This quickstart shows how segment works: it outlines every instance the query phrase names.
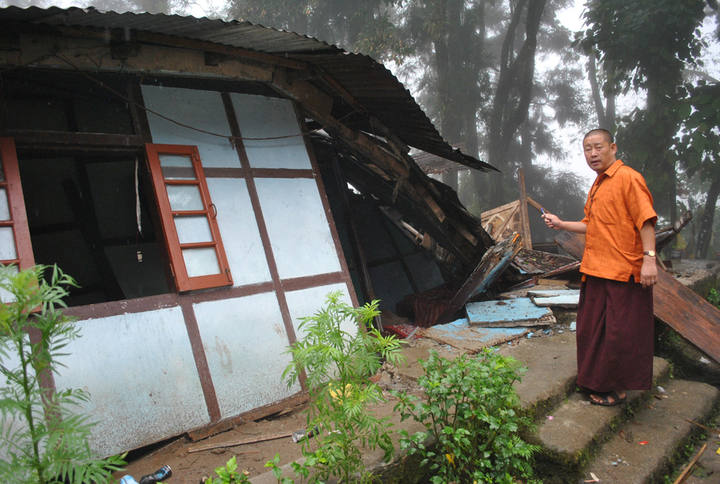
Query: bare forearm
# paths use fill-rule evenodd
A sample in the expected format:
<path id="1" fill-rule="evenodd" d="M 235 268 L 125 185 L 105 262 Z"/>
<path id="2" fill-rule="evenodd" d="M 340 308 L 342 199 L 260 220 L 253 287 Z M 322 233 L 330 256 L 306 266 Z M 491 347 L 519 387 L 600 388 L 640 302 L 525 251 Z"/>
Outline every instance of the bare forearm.
<path id="1" fill-rule="evenodd" d="M 557 230 L 564 230 L 572 232 L 581 233 L 586 233 L 587 225 L 581 221 L 563 221 L 557 216 L 553 214 L 548 212 L 544 212 L 542 216 L 544 221 L 548 227 Z"/>
<path id="2" fill-rule="evenodd" d="M 640 229 L 640 236 L 644 252 L 643 256 L 643 260 L 641 268 L 641 278 L 640 282 L 643 287 L 650 287 L 657 283 L 658 278 L 656 261 L 656 257 L 650 253 L 654 254 L 655 248 L 655 233 L 654 224 L 650 221 L 646 221 Z"/>
<path id="3" fill-rule="evenodd" d="M 654 224 L 650 221 L 646 221 L 643 225 L 640 230 L 640 237 L 643 249 L 644 252 L 651 251 L 655 251 L 655 237 L 656 237 Z"/>
<path id="4" fill-rule="evenodd" d="M 586 233 L 587 229 L 587 225 L 580 221 L 561 221 L 560 226 L 559 224 L 559 229 L 577 233 Z"/>

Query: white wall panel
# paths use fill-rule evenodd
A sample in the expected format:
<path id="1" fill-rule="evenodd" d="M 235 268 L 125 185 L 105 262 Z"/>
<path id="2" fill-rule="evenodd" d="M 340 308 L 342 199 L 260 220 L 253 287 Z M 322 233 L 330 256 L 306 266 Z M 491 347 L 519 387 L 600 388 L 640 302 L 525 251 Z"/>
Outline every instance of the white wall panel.
<path id="1" fill-rule="evenodd" d="M 179 122 L 214 133 L 230 136 L 230 130 L 225 109 L 219 92 L 169 87 L 142 85 L 142 91 L 145 105 L 151 109 Z M 164 144 L 198 145 L 203 167 L 240 167 L 240 162 L 236 151 L 227 138 L 210 135 L 181 126 L 148 112 L 148 117 L 153 143 Z"/>
<path id="2" fill-rule="evenodd" d="M 326 304 L 326 296 L 331 292 L 340 291 L 343 295 L 341 300 L 351 306 L 352 303 L 346 283 L 335 284 L 305 289 L 285 293 L 291 318 L 293 323 L 296 335 L 298 340 L 303 338 L 304 332 L 300 330 L 300 318 L 312 316 Z M 352 321 L 345 321 L 341 324 L 341 328 L 348 333 L 354 335 L 357 330 L 356 324 Z"/>
<path id="3" fill-rule="evenodd" d="M 223 419 L 281 399 L 300 391 L 299 385 L 289 389 L 282 379 L 282 372 L 291 360 L 286 352 L 288 340 L 275 292 L 226 300 L 198 303 L 194 309 Z"/>
<path id="4" fill-rule="evenodd" d="M 267 97 L 255 95 L 232 93 L 231 97 L 246 152 L 251 166 L 257 168 L 277 168 L 310 169 L 311 165 L 292 102 L 286 99 Z M 279 139 L 261 140 L 252 140 L 244 138 L 267 138 L 270 137 L 284 137 Z"/>
<path id="5" fill-rule="evenodd" d="M 81 338 L 75 340 L 66 348 L 69 355 L 60 360 L 68 367 L 60 369 L 60 374 L 55 376 L 56 387 L 60 390 L 67 388 L 81 388 L 91 393 L 91 399 L 83 411 L 99 424 L 92 431 L 92 447 L 104 456 L 145 445 L 209 423 L 209 418 L 182 313 L 179 306 L 160 310 L 114 316 L 77 322 L 81 328 Z"/>
<path id="6" fill-rule="evenodd" d="M 281 278 L 291 278 L 340 271 L 341 267 L 315 179 L 279 179 L 257 178 L 255 181 L 274 256 L 277 263 L 278 271 Z"/>
<path id="7" fill-rule="evenodd" d="M 271 277 L 256 220 L 248 192 L 246 183 L 244 179 L 208 178 L 207 181 L 211 196 L 218 212 L 217 218 L 228 261 L 235 286 L 270 281 Z"/>

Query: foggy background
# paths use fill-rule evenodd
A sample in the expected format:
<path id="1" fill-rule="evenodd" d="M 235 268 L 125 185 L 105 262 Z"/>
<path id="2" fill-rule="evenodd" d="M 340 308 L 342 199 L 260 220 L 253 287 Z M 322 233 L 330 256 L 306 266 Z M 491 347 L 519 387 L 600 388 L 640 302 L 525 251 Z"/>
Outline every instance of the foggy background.
<path id="1" fill-rule="evenodd" d="M 518 198 L 517 169 L 524 170 L 528 194 L 548 209 L 567 219 L 580 219 L 587 190 L 595 175 L 585 164 L 580 145 L 584 132 L 601 125 L 616 133 L 620 158 L 644 174 L 653 194 L 661 225 L 673 222 L 689 209 L 694 219 L 677 238 L 674 248 L 686 257 L 715 258 L 720 250 L 720 223 L 715 215 L 720 188 L 720 48 L 717 4 L 710 0 L 593 0 L 202 0 L 154 0 L 34 1 L 0 1 L 0 6 L 93 7 L 102 10 L 161 13 L 248 21 L 312 36 L 350 51 L 368 55 L 382 63 L 404 83 L 447 141 L 501 169 L 502 175 L 455 168 L 441 174 L 443 182 L 457 189 L 461 200 L 474 215 Z M 532 209 L 534 242 L 551 239 Z"/>

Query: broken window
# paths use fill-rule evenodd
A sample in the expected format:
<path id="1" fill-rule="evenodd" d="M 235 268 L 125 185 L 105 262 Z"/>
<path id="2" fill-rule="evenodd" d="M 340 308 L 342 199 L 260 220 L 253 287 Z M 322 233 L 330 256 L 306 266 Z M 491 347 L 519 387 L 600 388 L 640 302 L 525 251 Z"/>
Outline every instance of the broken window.
<path id="1" fill-rule="evenodd" d="M 167 271 L 168 264 L 161 236 L 153 219 L 154 211 L 148 173 L 144 166 L 144 160 L 132 154 L 66 152 L 61 154 L 26 151 L 20 151 L 19 165 L 32 247 L 37 264 L 55 264 L 76 279 L 80 287 L 72 288 L 67 303 L 72 306 L 155 295 L 170 292 Z"/>

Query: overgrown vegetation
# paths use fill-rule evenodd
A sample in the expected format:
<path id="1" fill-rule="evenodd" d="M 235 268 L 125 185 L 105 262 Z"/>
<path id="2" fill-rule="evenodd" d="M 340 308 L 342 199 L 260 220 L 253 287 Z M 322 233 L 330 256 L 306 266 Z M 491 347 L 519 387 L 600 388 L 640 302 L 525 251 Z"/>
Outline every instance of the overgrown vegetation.
<path id="1" fill-rule="evenodd" d="M 19 272 L 13 267 L 0 266 L 0 287 L 13 302 L 0 305 L 0 371 L 6 382 L 0 389 L 0 443 L 0 482 L 44 484 L 49 483 L 70 483 L 109 482 L 113 471 L 119 470 L 124 464 L 122 455 L 103 459 L 96 458 L 89 447 L 88 438 L 93 424 L 85 417 L 73 411 L 90 397 L 85 391 L 78 389 L 65 389 L 51 392 L 41 386 L 40 377 L 58 372 L 64 348 L 79 335 L 73 320 L 63 315 L 60 308 L 66 307 L 62 299 L 68 295 L 67 287 L 75 285 L 73 279 L 56 267 L 37 266 Z"/>
<path id="2" fill-rule="evenodd" d="M 307 429 L 313 429 L 316 435 L 313 439 L 305 438 L 302 443 L 304 464 L 293 463 L 293 468 L 298 475 L 306 479 L 312 476 L 312 481 L 325 481 L 333 476 L 343 482 L 366 482 L 372 477 L 363 469 L 362 450 L 380 448 L 385 452 L 386 461 L 390 459 L 394 451 L 390 436 L 390 426 L 386 418 L 378 418 L 367 410 L 370 405 L 386 401 L 379 386 L 368 379 L 380 369 L 383 360 L 398 364 L 400 357 L 400 342 L 393 336 L 384 336 L 372 326 L 373 318 L 379 314 L 377 300 L 356 309 L 342 301 L 342 292 L 328 294 L 325 306 L 312 316 L 301 319 L 300 332 L 305 335 L 290 348 L 293 360 L 282 375 L 291 386 L 305 373 L 310 403 L 307 412 Z"/>
<path id="3" fill-rule="evenodd" d="M 486 349 L 477 356 L 463 355 L 454 360 L 447 360 L 432 352 L 428 360 L 421 362 L 426 373 L 417 381 L 425 392 L 425 399 L 421 401 L 404 394 L 397 394 L 401 401 L 396 407 L 404 419 L 411 417 L 425 426 L 426 430 L 410 437 L 405 430 L 400 444 L 410 453 L 422 456 L 421 464 L 428 468 L 433 483 L 461 482 L 466 483 L 514 483 L 519 478 L 532 479 L 531 457 L 538 448 L 524 441 L 519 435 L 532 424 L 527 417 L 521 415 L 519 399 L 512 386 L 519 377 L 521 369 L 517 360 L 500 355 L 492 349 Z"/>

